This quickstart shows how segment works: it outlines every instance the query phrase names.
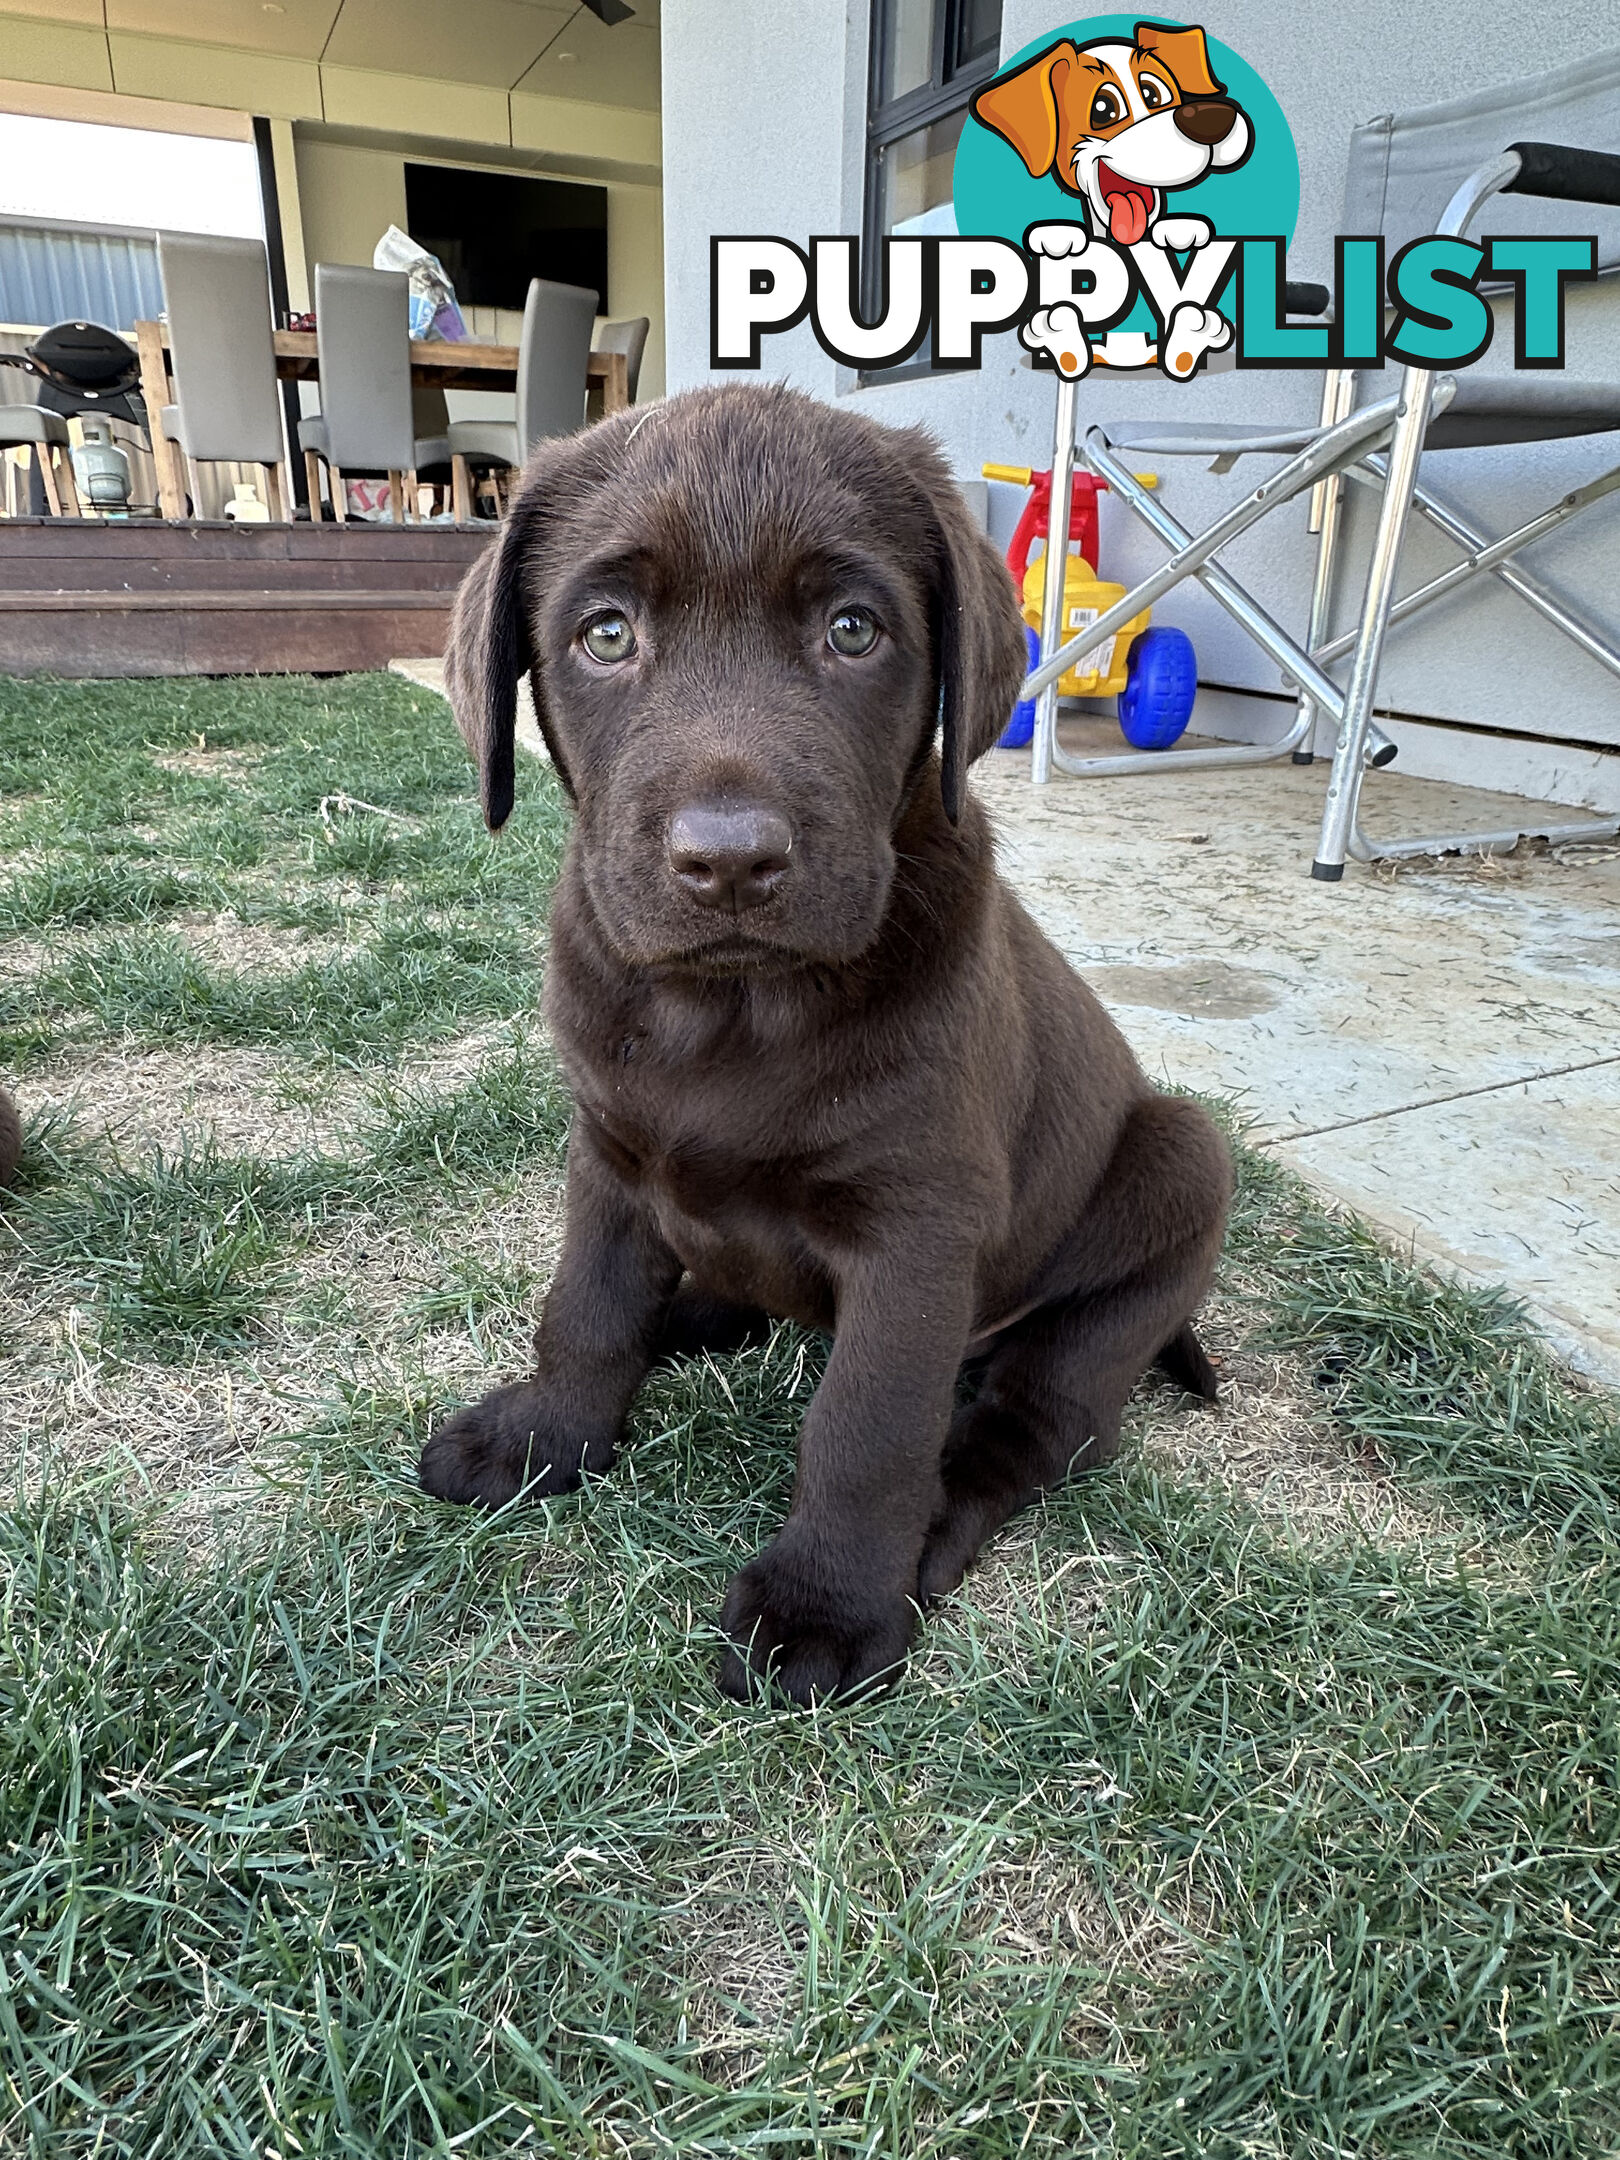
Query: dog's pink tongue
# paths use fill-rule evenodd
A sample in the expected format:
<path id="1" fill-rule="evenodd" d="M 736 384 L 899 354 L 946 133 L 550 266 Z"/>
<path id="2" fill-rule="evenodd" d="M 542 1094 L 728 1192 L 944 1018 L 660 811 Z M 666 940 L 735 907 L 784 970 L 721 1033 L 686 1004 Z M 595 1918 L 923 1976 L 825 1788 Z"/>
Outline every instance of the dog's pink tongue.
<path id="1" fill-rule="evenodd" d="M 1147 208 L 1141 196 L 1134 191 L 1122 191 L 1109 196 L 1110 231 L 1113 241 L 1120 246 L 1132 246 L 1142 239 L 1147 227 Z"/>

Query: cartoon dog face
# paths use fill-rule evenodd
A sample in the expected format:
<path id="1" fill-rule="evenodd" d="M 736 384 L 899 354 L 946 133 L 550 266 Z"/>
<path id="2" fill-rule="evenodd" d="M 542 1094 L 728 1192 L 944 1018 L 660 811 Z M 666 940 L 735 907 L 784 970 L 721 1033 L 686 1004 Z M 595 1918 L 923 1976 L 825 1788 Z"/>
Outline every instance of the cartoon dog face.
<path id="1" fill-rule="evenodd" d="M 1133 43 L 1104 39 L 1080 47 L 1063 39 L 1015 72 L 991 82 L 970 101 L 974 116 L 1009 142 L 1035 177 L 1052 173 L 1063 189 L 1086 202 L 1092 229 L 1126 248 L 1143 239 L 1162 216 L 1164 191 L 1192 186 L 1212 169 L 1229 170 L 1245 161 L 1253 144 L 1253 126 L 1211 73 L 1204 31 L 1138 23 Z"/>

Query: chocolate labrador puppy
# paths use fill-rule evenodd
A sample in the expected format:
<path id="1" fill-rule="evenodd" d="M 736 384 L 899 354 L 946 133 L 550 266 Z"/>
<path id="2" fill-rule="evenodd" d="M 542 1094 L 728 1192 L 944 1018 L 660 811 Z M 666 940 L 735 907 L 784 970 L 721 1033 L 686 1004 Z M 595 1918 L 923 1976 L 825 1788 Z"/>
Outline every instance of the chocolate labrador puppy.
<path id="1" fill-rule="evenodd" d="M 931 444 L 777 387 L 700 389 L 543 446 L 528 467 L 497 541 L 461 587 L 448 675 L 457 719 L 479 762 L 485 818 L 497 829 L 513 807 L 515 688 L 526 672 L 554 767 L 578 814 L 552 919 L 547 1015 L 575 1098 L 564 1249 L 538 1327 L 533 1378 L 497 1389 L 435 1430 L 420 1463 L 429 1493 L 488 1505 L 564 1491 L 611 1464 L 633 1396 L 660 1355 L 746 1341 L 769 1314 L 832 1333 L 830 1360 L 800 1432 L 795 1499 L 780 1533 L 734 1579 L 724 1605 L 723 1687 L 741 1696 L 768 1674 L 794 1701 L 861 1688 L 903 1661 L 921 1604 L 955 1587 L 994 1529 L 1067 1472 L 1110 1455 L 1131 1388 L 1155 1358 L 1186 1388 L 1213 1398 L 1215 1380 L 1190 1324 L 1217 1262 L 1232 1183 L 1227 1147 L 1200 1107 L 1153 1091 L 1115 1026 L 995 872 L 991 828 L 965 777 L 1004 729 L 1026 663 L 1023 629 L 1009 576 Z"/>

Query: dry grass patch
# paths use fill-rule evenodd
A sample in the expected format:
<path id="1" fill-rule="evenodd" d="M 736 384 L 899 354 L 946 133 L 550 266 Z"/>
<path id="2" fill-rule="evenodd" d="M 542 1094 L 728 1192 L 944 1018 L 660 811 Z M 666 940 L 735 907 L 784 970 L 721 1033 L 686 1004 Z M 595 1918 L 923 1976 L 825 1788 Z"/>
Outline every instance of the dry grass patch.
<path id="1" fill-rule="evenodd" d="M 175 1150 L 212 1141 L 222 1152 L 274 1157 L 332 1143 L 352 1120 L 354 1085 L 329 1091 L 338 1098 L 316 1107 L 299 1063 L 280 1054 L 202 1043 L 179 1050 L 141 1047 L 127 1042 L 73 1047 L 52 1053 L 17 1090 L 19 1100 L 37 1115 L 61 1114 L 89 1141 L 104 1135 L 122 1151 Z"/>
<path id="2" fill-rule="evenodd" d="M 199 742 L 188 749 L 149 753 L 151 763 L 166 771 L 183 776 L 206 777 L 232 780 L 251 772 L 263 764 L 262 752 L 241 749 L 209 747 L 204 740 Z"/>
<path id="3" fill-rule="evenodd" d="M 181 914 L 169 919 L 174 933 L 200 961 L 231 973 L 253 975 L 291 973 L 304 966 L 352 959 L 366 949 L 368 941 L 360 936 L 246 921 L 228 910 L 209 915 Z"/>

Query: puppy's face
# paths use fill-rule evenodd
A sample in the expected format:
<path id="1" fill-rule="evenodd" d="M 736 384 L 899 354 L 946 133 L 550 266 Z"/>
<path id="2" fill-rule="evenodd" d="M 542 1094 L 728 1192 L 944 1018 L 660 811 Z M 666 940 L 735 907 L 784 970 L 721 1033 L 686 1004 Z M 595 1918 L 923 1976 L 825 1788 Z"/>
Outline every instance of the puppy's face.
<path id="1" fill-rule="evenodd" d="M 1010 142 L 1036 177 L 1051 173 L 1065 190 L 1085 200 L 1093 229 L 1125 248 L 1142 240 L 1162 211 L 1165 191 L 1194 185 L 1212 169 L 1229 170 L 1245 160 L 1253 142 L 1251 124 L 1211 74 L 1202 29 L 1171 30 L 1145 23 L 1137 26 L 1135 42 L 1101 40 L 1082 47 L 1061 40 L 1026 65 L 986 86 L 972 101 L 974 116 Z"/>
<path id="2" fill-rule="evenodd" d="M 947 788 L 1004 727 L 1023 667 L 1023 634 L 1010 581 L 929 446 L 790 393 L 750 386 L 689 394 L 545 448 L 529 471 L 499 543 L 464 587 L 453 641 L 451 683 L 459 721 L 484 763 L 486 814 L 498 825 L 510 803 L 510 738 L 503 710 L 518 669 L 528 663 L 553 760 L 577 804 L 579 868 L 597 923 L 621 959 L 634 965 L 712 975 L 848 962 L 873 943 L 896 870 L 895 832 L 918 787 L 941 785 L 931 754 L 942 689 L 947 707 Z"/>

